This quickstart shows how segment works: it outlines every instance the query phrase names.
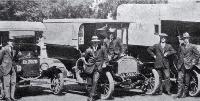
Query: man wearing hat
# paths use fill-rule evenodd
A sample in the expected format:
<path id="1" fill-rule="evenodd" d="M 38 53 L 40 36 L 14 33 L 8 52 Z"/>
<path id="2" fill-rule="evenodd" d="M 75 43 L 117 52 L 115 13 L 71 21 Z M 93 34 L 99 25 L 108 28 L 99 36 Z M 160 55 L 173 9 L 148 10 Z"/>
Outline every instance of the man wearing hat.
<path id="1" fill-rule="evenodd" d="M 200 54 L 196 47 L 192 44 L 189 41 L 190 37 L 189 33 L 185 32 L 184 34 L 183 32 L 182 41 L 183 39 L 183 44 L 180 45 L 179 52 L 178 50 L 179 56 L 178 65 L 177 65 L 179 73 L 178 76 L 178 92 L 177 96 L 178 98 L 182 97 L 186 97 L 188 94 L 188 89 L 190 81 L 192 70 L 193 66 L 198 63 L 199 56 Z"/>
<path id="2" fill-rule="evenodd" d="M 102 71 L 102 67 L 105 67 L 105 64 L 109 63 L 108 62 L 108 58 L 106 48 L 103 44 L 103 40 L 99 40 L 97 36 L 93 36 L 91 42 L 92 42 L 92 46 L 86 50 L 85 59 L 86 60 L 88 64 L 85 65 L 87 65 L 85 71 L 89 73 L 89 74 L 93 74 L 92 87 L 88 100 L 89 101 L 94 101 L 94 98 L 95 94 L 98 81 Z M 88 67 L 92 69 L 87 69 Z"/>
<path id="3" fill-rule="evenodd" d="M 108 48 L 108 53 L 111 57 L 111 60 L 115 61 L 120 58 L 120 57 L 123 52 L 123 44 L 120 38 L 117 38 L 117 35 L 116 28 L 112 28 L 112 26 L 109 30 L 109 40 L 110 38 Z"/>
<path id="4" fill-rule="evenodd" d="M 84 61 L 85 67 L 83 68 L 85 73 L 92 75 L 92 88 L 90 92 L 89 98 L 86 100 L 90 101 L 94 101 L 95 100 L 94 98 L 96 91 L 97 84 L 102 71 L 102 68 L 105 67 L 108 62 L 107 50 L 106 49 L 105 45 L 103 44 L 103 40 L 99 40 L 97 36 L 92 36 L 91 45 L 88 49 L 86 49 L 84 57 L 82 58 Z M 80 74 L 81 73 L 76 72 L 77 76 L 77 78 L 78 76 L 80 80 L 81 79 Z"/>
<path id="5" fill-rule="evenodd" d="M 112 66 L 113 64 L 114 70 L 113 68 L 114 72 L 115 73 L 119 72 L 118 71 L 118 67 L 117 69 L 118 65 L 117 67 L 118 63 L 116 61 L 120 58 L 124 50 L 123 48 L 123 44 L 121 39 L 117 37 L 117 29 L 115 27 L 111 26 L 108 30 L 108 34 L 109 38 L 106 40 L 104 40 L 104 42 L 107 48 L 109 60 L 109 62 Z"/>
<path id="6" fill-rule="evenodd" d="M 16 99 L 14 97 L 15 93 L 16 79 L 16 73 L 14 68 L 13 57 L 14 57 L 13 54 L 14 54 L 13 51 L 14 53 L 13 48 L 13 38 L 10 38 L 8 41 L 6 46 L 4 48 L 3 46 L 2 55 L 3 53 L 2 63 L 0 67 L 0 69 L 3 74 L 3 87 L 4 85 L 3 89 L 4 87 L 5 99 L 7 101 L 15 101 Z"/>
<path id="7" fill-rule="evenodd" d="M 164 86 L 166 90 L 168 95 L 172 94 L 170 92 L 171 83 L 170 85 L 170 72 L 168 56 L 169 56 L 176 53 L 176 52 L 171 45 L 166 43 L 166 38 L 168 35 L 164 33 L 161 33 L 159 34 L 160 38 L 160 43 L 156 44 L 155 44 L 147 49 L 148 53 L 153 57 L 154 57 L 155 61 L 154 65 L 156 70 L 157 70 L 160 76 L 160 88 L 157 90 L 159 90 L 158 94 L 162 94 L 163 89 L 163 85 Z"/>

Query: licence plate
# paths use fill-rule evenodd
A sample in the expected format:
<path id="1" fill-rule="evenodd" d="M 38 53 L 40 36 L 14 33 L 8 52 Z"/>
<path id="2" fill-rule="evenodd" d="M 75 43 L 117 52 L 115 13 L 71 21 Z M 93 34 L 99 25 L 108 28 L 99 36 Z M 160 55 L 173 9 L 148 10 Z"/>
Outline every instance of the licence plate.
<path id="1" fill-rule="evenodd" d="M 27 65 L 34 64 L 38 64 L 38 60 L 34 59 L 29 59 L 31 60 L 26 59 L 28 60 L 22 60 L 22 64 Z"/>
<path id="2" fill-rule="evenodd" d="M 131 72 L 127 73 L 121 73 L 120 76 L 123 77 L 129 77 L 136 76 L 136 73 L 134 72 Z"/>

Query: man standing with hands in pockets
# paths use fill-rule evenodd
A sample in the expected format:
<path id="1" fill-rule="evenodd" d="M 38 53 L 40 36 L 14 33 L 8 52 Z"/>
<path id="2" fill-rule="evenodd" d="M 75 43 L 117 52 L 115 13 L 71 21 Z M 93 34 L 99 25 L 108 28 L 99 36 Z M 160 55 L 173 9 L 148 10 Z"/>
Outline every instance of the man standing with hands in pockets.
<path id="1" fill-rule="evenodd" d="M 158 94 L 161 95 L 163 90 L 163 87 L 164 85 L 168 95 L 171 95 L 170 89 L 171 87 L 170 78 L 170 74 L 169 61 L 167 57 L 171 55 L 176 53 L 176 52 L 171 45 L 166 43 L 166 38 L 168 35 L 164 33 L 160 33 L 162 34 L 159 34 L 160 38 L 160 43 L 156 44 L 155 44 L 147 49 L 148 53 L 153 57 L 155 58 L 155 62 L 154 65 L 156 70 L 158 71 L 159 75 L 160 85 L 158 90 L 159 90 Z"/>

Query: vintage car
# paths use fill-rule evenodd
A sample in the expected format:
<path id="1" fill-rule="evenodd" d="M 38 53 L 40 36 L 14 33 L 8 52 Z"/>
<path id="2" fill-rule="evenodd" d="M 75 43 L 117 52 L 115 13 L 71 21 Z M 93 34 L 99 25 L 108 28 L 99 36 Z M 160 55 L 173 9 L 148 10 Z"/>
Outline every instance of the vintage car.
<path id="1" fill-rule="evenodd" d="M 179 43 L 179 41 L 177 37 L 178 36 L 182 35 L 184 32 L 188 32 L 191 36 L 190 41 L 191 43 L 196 44 L 198 48 L 200 44 L 200 30 L 199 26 L 200 22 L 199 17 L 200 11 L 199 13 L 200 7 L 198 3 L 192 3 L 184 2 L 186 3 L 182 3 L 176 4 L 178 3 L 160 4 L 124 4 L 118 6 L 117 11 L 117 15 L 116 19 L 121 20 L 126 19 L 130 21 L 134 21 L 136 27 L 132 30 L 131 34 L 135 34 L 128 37 L 131 39 L 134 39 L 136 44 L 141 41 L 141 42 L 145 44 L 143 46 L 147 45 L 152 40 L 146 40 L 146 38 L 151 37 L 148 35 L 152 35 L 155 33 L 164 33 L 168 34 L 167 42 L 171 44 L 174 48 L 174 49 L 178 51 Z M 194 66 L 190 84 L 189 95 L 192 96 L 198 96 L 200 89 L 200 83 L 199 79 L 200 69 L 200 65 L 198 62 L 198 64 Z M 177 93 L 177 80 L 178 72 L 176 66 L 177 60 L 177 56 L 172 56 L 170 65 L 171 75 L 171 79 L 173 86 L 171 90 L 176 92 L 173 93 Z M 135 55 L 136 57 L 139 53 L 139 57 L 144 57 L 147 58 L 147 56 L 142 54 L 140 54 L 141 52 L 137 50 Z M 128 49 L 130 53 L 134 53 L 137 48 L 134 48 L 135 46 L 132 47 Z M 187 14 L 189 16 L 181 16 Z M 131 43 L 129 40 L 129 44 Z"/>
<path id="2" fill-rule="evenodd" d="M 45 79 L 50 80 L 51 84 L 50 88 L 54 94 L 58 94 L 62 91 L 64 83 L 64 78 L 67 71 L 64 64 L 60 61 L 57 59 L 52 58 L 48 58 L 47 52 L 46 51 L 46 47 L 44 43 L 43 31 L 47 30 L 46 29 L 43 23 L 37 22 L 16 21 L 1 21 L 0 24 L 0 32 L 1 44 L 6 44 L 7 41 L 10 36 L 14 39 L 14 47 L 15 53 L 14 58 L 15 66 L 17 74 L 17 84 L 19 87 L 22 86 L 27 86 L 32 85 L 33 81 L 36 81 L 40 79 Z"/>
<path id="3" fill-rule="evenodd" d="M 147 94 L 151 94 L 155 93 L 159 85 L 159 79 L 158 72 L 154 69 L 153 61 L 149 54 L 148 54 L 146 50 L 148 46 L 152 45 L 160 40 L 157 35 L 147 35 L 149 34 L 143 35 L 133 33 L 136 28 L 141 27 L 133 22 L 123 20 L 123 21 L 108 19 L 48 19 L 43 21 L 47 29 L 45 33 L 46 37 L 47 48 L 54 46 L 54 56 L 60 57 L 61 48 L 55 48 L 61 46 L 65 47 L 69 46 L 73 47 L 78 50 L 82 55 L 86 49 L 87 49 L 89 45 L 93 35 L 97 35 L 100 39 L 104 35 L 106 35 L 109 28 L 113 27 L 117 29 L 116 33 L 118 38 L 120 38 L 123 43 L 124 47 L 124 55 L 120 59 L 116 61 L 118 66 L 114 66 L 111 64 L 107 65 L 103 70 L 104 71 L 99 82 L 98 87 L 99 97 L 102 99 L 107 99 L 111 97 L 113 92 L 115 88 L 130 89 L 138 89 L 142 91 Z M 66 82 L 73 82 L 80 83 L 78 81 L 73 67 L 80 67 L 80 66 L 84 67 L 84 61 L 81 56 L 79 59 L 76 56 L 71 63 L 75 63 L 66 67 L 69 72 Z M 90 83 L 88 79 L 89 75 L 81 75 L 85 82 L 86 88 L 90 87 Z M 74 54 L 75 52 L 71 52 L 65 54 Z M 105 31 L 100 29 L 105 28 Z M 146 40 L 146 42 L 143 41 Z M 64 58 L 59 58 L 62 59 Z"/>

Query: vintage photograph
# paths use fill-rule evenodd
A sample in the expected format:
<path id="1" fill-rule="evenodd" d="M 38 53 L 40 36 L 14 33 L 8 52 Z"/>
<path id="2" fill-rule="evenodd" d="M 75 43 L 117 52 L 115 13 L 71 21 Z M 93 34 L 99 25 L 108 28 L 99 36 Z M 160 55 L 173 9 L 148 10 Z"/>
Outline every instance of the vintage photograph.
<path id="1" fill-rule="evenodd" d="M 200 0 L 0 0 L 0 101 L 199 101 L 200 99 Z"/>

